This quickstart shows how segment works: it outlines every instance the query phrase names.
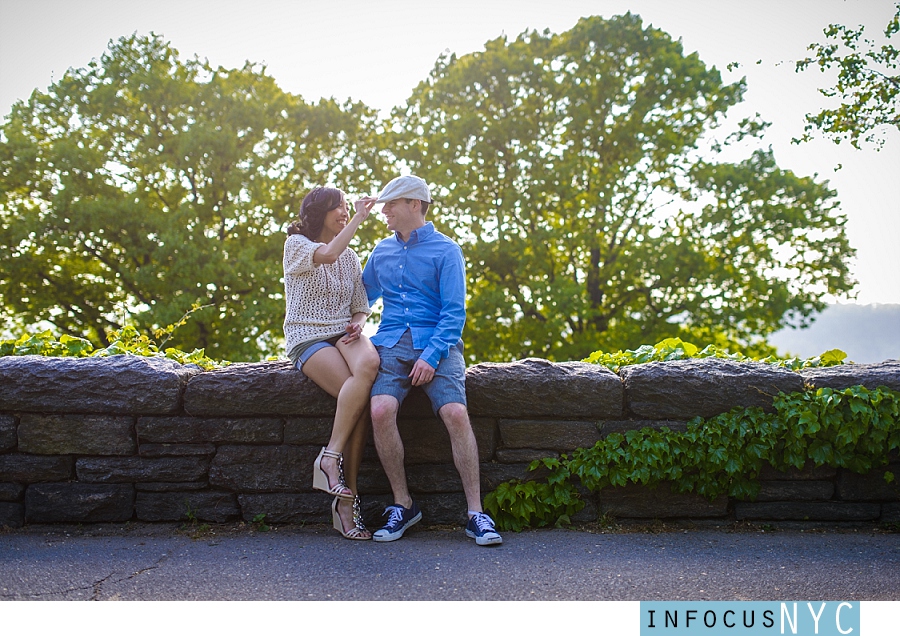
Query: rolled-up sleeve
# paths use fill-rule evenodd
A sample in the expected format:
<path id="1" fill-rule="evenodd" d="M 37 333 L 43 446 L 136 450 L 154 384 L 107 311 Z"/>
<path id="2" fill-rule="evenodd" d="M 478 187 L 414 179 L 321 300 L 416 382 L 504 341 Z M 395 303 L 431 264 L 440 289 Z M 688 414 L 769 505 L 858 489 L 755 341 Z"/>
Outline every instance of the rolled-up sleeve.
<path id="1" fill-rule="evenodd" d="M 364 286 L 368 304 L 370 307 L 376 300 L 382 296 L 383 291 L 378 281 L 375 262 L 376 258 L 376 253 L 374 250 L 367 260 L 362 276 Z"/>
<path id="2" fill-rule="evenodd" d="M 465 265 L 461 249 L 454 244 L 453 249 L 448 250 L 438 273 L 440 298 L 441 304 L 438 322 L 426 347 L 420 357 L 431 366 L 436 368 L 440 360 L 447 357 L 451 348 L 460 340 L 466 319 L 465 303 L 466 293 Z"/>
<path id="3" fill-rule="evenodd" d="M 288 237 L 285 243 L 283 265 L 285 275 L 298 275 L 312 270 L 316 265 L 313 259 L 314 254 L 317 249 L 325 245 L 324 243 L 316 243 L 301 235 L 293 235 Z"/>

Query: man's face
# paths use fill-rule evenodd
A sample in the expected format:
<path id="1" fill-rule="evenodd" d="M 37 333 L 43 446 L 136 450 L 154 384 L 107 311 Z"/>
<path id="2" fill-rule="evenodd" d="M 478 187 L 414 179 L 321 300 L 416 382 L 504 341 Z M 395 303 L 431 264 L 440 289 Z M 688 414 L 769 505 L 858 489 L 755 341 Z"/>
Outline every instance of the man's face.
<path id="1" fill-rule="evenodd" d="M 407 235 L 413 230 L 422 226 L 423 220 L 419 202 L 411 199 L 396 199 L 384 203 L 382 211 L 387 223 L 388 229 L 392 231 L 398 232 L 402 235 Z"/>

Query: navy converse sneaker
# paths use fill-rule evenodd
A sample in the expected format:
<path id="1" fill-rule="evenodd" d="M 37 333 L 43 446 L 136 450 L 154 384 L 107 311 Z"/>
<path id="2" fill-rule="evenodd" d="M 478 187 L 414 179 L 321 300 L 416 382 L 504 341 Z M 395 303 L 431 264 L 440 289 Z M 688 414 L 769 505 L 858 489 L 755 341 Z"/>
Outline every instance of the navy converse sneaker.
<path id="1" fill-rule="evenodd" d="M 476 512 L 469 520 L 465 528 L 466 535 L 470 538 L 474 538 L 477 544 L 482 546 L 489 545 L 496 545 L 502 543 L 502 537 L 496 532 L 493 521 L 490 516 L 482 512 Z"/>
<path id="2" fill-rule="evenodd" d="M 388 516 L 387 524 L 373 534 L 373 540 L 377 542 L 390 542 L 401 538 L 406 530 L 421 520 L 422 514 L 414 501 L 409 509 L 396 504 L 387 507 L 383 513 Z"/>

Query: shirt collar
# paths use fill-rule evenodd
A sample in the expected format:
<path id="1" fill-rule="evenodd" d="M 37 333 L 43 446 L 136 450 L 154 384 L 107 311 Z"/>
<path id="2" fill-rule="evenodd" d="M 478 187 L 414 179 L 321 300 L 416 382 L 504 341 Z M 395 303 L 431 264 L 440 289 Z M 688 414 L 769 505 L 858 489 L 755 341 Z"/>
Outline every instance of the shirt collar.
<path id="1" fill-rule="evenodd" d="M 409 239 L 405 244 L 412 244 L 423 241 L 436 231 L 432 222 L 427 222 L 425 225 L 412 231 Z M 395 237 L 399 243 L 404 244 L 404 243 L 399 233 L 395 233 Z"/>

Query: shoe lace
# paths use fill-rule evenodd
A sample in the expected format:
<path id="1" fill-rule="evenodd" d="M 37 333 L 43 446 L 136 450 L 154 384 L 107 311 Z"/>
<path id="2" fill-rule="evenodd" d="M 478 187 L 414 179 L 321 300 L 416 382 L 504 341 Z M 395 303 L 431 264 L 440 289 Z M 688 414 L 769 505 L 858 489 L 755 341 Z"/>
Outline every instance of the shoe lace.
<path id="1" fill-rule="evenodd" d="M 494 524 L 492 518 L 486 514 L 482 513 L 477 513 L 473 516 L 473 520 L 480 531 L 483 532 L 488 531 L 495 532 Z"/>
<path id="2" fill-rule="evenodd" d="M 388 506 L 385 510 L 383 514 L 385 515 L 389 515 L 386 525 L 389 526 L 394 526 L 398 524 L 402 521 L 403 514 L 401 506 Z"/>

